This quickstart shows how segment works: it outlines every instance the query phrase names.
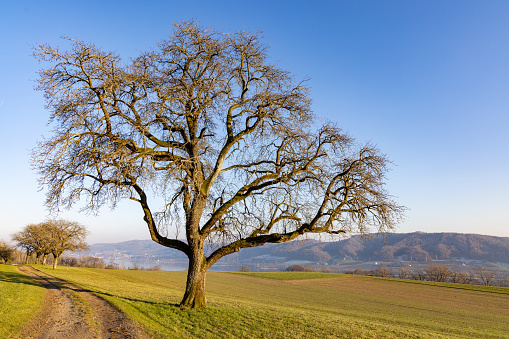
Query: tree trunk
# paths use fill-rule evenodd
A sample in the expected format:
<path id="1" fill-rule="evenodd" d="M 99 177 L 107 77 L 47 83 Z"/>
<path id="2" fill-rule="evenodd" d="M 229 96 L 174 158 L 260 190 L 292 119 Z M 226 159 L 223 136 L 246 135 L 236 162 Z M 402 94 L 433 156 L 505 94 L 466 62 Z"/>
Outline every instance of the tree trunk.
<path id="1" fill-rule="evenodd" d="M 28 264 L 29 263 L 29 259 L 32 253 L 27 251 L 26 254 L 25 260 L 25 264 Z"/>
<path id="2" fill-rule="evenodd" d="M 201 308 L 206 306 L 205 289 L 205 278 L 207 269 L 205 267 L 204 257 L 203 253 L 200 254 L 196 253 L 196 255 L 191 255 L 189 259 L 189 264 L 185 294 L 180 304 L 180 307 L 197 308 Z"/>
<path id="3" fill-rule="evenodd" d="M 46 265 L 47 259 L 48 254 L 44 254 L 43 259 L 43 260 L 42 264 L 45 265 Z"/>
<path id="4" fill-rule="evenodd" d="M 54 255 L 53 269 L 56 269 L 59 256 L 56 256 Z"/>

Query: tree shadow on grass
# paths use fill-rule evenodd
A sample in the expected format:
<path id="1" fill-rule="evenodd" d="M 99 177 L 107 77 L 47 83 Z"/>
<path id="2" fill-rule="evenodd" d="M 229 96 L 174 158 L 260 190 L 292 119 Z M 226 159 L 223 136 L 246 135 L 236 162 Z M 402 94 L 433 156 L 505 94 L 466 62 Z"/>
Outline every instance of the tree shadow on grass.
<path id="1" fill-rule="evenodd" d="M 37 286 L 42 287 L 49 290 L 52 289 L 61 289 L 61 286 L 53 281 L 44 276 L 36 273 L 38 270 L 29 265 L 17 265 L 17 272 L 1 272 L 4 273 L 9 273 L 10 277 L 6 276 L 7 279 L 13 279 L 12 283 L 20 283 L 28 285 Z M 16 274 L 20 276 L 20 280 Z M 2 279 L 0 276 L 0 282 Z"/>
<path id="2" fill-rule="evenodd" d="M 35 286 L 41 286 L 41 284 L 37 282 L 37 281 L 25 274 L 19 271 L 15 271 L 9 272 L 0 271 L 0 282 L 1 282 L 30 285 Z"/>
<path id="3" fill-rule="evenodd" d="M 36 286 L 42 286 L 46 288 L 52 289 L 71 288 L 64 285 L 69 282 L 62 279 L 49 275 L 48 277 L 38 276 L 42 281 L 42 283 L 38 283 L 35 279 L 20 271 L 10 272 L 0 272 L 0 282 L 19 283 Z M 132 302 L 136 302 L 153 305 L 162 305 L 170 307 L 180 308 L 180 304 L 176 303 L 160 302 L 151 301 L 135 298 L 130 298 L 92 289 L 88 289 L 71 283 L 73 286 L 71 289 L 77 292 L 87 292 L 95 294 L 105 300 L 109 297 L 119 298 L 125 300 Z"/>
<path id="4" fill-rule="evenodd" d="M 119 296 L 111 293 L 96 291 L 92 291 L 88 291 L 91 292 L 106 300 L 106 297 L 112 297 L 129 301 L 143 303 L 153 305 L 161 305 L 173 307 L 180 308 L 180 304 L 176 303 L 160 302 L 150 301 L 136 298 L 132 298 L 123 296 Z"/>

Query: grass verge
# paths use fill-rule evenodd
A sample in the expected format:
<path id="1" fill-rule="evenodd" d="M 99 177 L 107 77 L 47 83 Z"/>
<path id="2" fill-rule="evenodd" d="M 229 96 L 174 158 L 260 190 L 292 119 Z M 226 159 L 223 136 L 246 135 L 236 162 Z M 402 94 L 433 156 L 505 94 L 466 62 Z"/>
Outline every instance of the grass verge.
<path id="1" fill-rule="evenodd" d="M 42 305 L 45 293 L 45 289 L 29 277 L 19 271 L 16 266 L 10 265 L 0 265 L 0 338 L 9 338 L 18 331 L 35 316 Z"/>

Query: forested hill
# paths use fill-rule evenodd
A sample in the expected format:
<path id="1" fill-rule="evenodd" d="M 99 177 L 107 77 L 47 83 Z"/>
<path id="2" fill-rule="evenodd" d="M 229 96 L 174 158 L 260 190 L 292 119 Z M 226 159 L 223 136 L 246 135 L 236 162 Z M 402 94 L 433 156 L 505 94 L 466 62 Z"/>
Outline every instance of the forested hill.
<path id="1" fill-rule="evenodd" d="M 509 263 L 509 238 L 470 234 L 446 233 L 427 233 L 418 232 L 405 234 L 393 234 L 387 237 L 364 241 L 360 237 L 356 236 L 346 240 L 327 244 L 322 249 L 334 257 L 341 256 L 364 261 L 373 260 L 388 260 L 398 259 L 402 260 L 425 261 L 432 259 L 441 259 L 460 258 Z"/>
<path id="2" fill-rule="evenodd" d="M 427 233 L 418 232 L 403 234 L 394 234 L 384 237 L 375 237 L 371 240 L 363 240 L 359 235 L 338 242 L 319 242 L 315 240 L 308 240 L 279 244 L 268 244 L 264 246 L 244 249 L 223 259 L 227 261 L 234 260 L 239 262 L 260 259 L 273 260 L 279 262 L 293 260 L 308 260 L 314 262 L 332 262 L 337 260 L 352 259 L 362 261 L 390 261 L 394 260 L 423 261 L 457 258 L 495 262 L 509 263 L 509 238 L 470 234 L 446 233 Z M 150 240 L 137 240 L 114 244 L 91 244 L 89 254 L 106 258 L 125 256 L 134 257 L 150 257 L 160 259 L 186 259 L 182 253 L 159 245 Z"/>

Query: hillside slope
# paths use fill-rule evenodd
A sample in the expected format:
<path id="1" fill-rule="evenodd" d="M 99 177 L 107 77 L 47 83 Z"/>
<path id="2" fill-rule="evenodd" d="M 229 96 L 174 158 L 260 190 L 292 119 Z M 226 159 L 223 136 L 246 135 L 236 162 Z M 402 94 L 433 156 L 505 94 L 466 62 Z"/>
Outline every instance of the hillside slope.
<path id="1" fill-rule="evenodd" d="M 462 258 L 470 260 L 481 260 L 495 262 L 509 263 L 509 238 L 472 234 L 444 233 L 427 233 L 417 232 L 406 234 L 393 234 L 389 237 L 379 238 L 373 241 L 363 241 L 360 237 L 356 236 L 343 241 L 327 244 L 323 249 L 333 256 L 338 257 L 342 256 L 364 261 L 375 260 L 391 260 L 398 259 L 412 261 L 418 261 L 441 260 L 453 258 Z"/>
<path id="2" fill-rule="evenodd" d="M 321 263 L 332 262 L 339 260 L 350 259 L 361 261 L 385 261 L 400 260 L 417 261 L 442 260 L 456 258 L 494 262 L 509 263 L 509 238 L 470 234 L 448 233 L 428 233 L 416 232 L 403 234 L 396 233 L 385 237 L 375 237 L 371 240 L 364 240 L 359 236 L 335 242 L 321 242 L 314 240 L 303 240 L 289 243 L 277 244 L 268 244 L 260 247 L 244 249 L 239 252 L 223 258 L 222 262 L 236 262 L 240 263 L 248 261 L 281 262 L 293 260 L 304 260 Z M 107 258 L 141 258 L 183 260 L 187 259 L 181 252 L 161 246 L 150 240 L 134 240 L 126 242 L 111 244 L 95 244 L 90 246 L 90 251 L 86 254 Z"/>

